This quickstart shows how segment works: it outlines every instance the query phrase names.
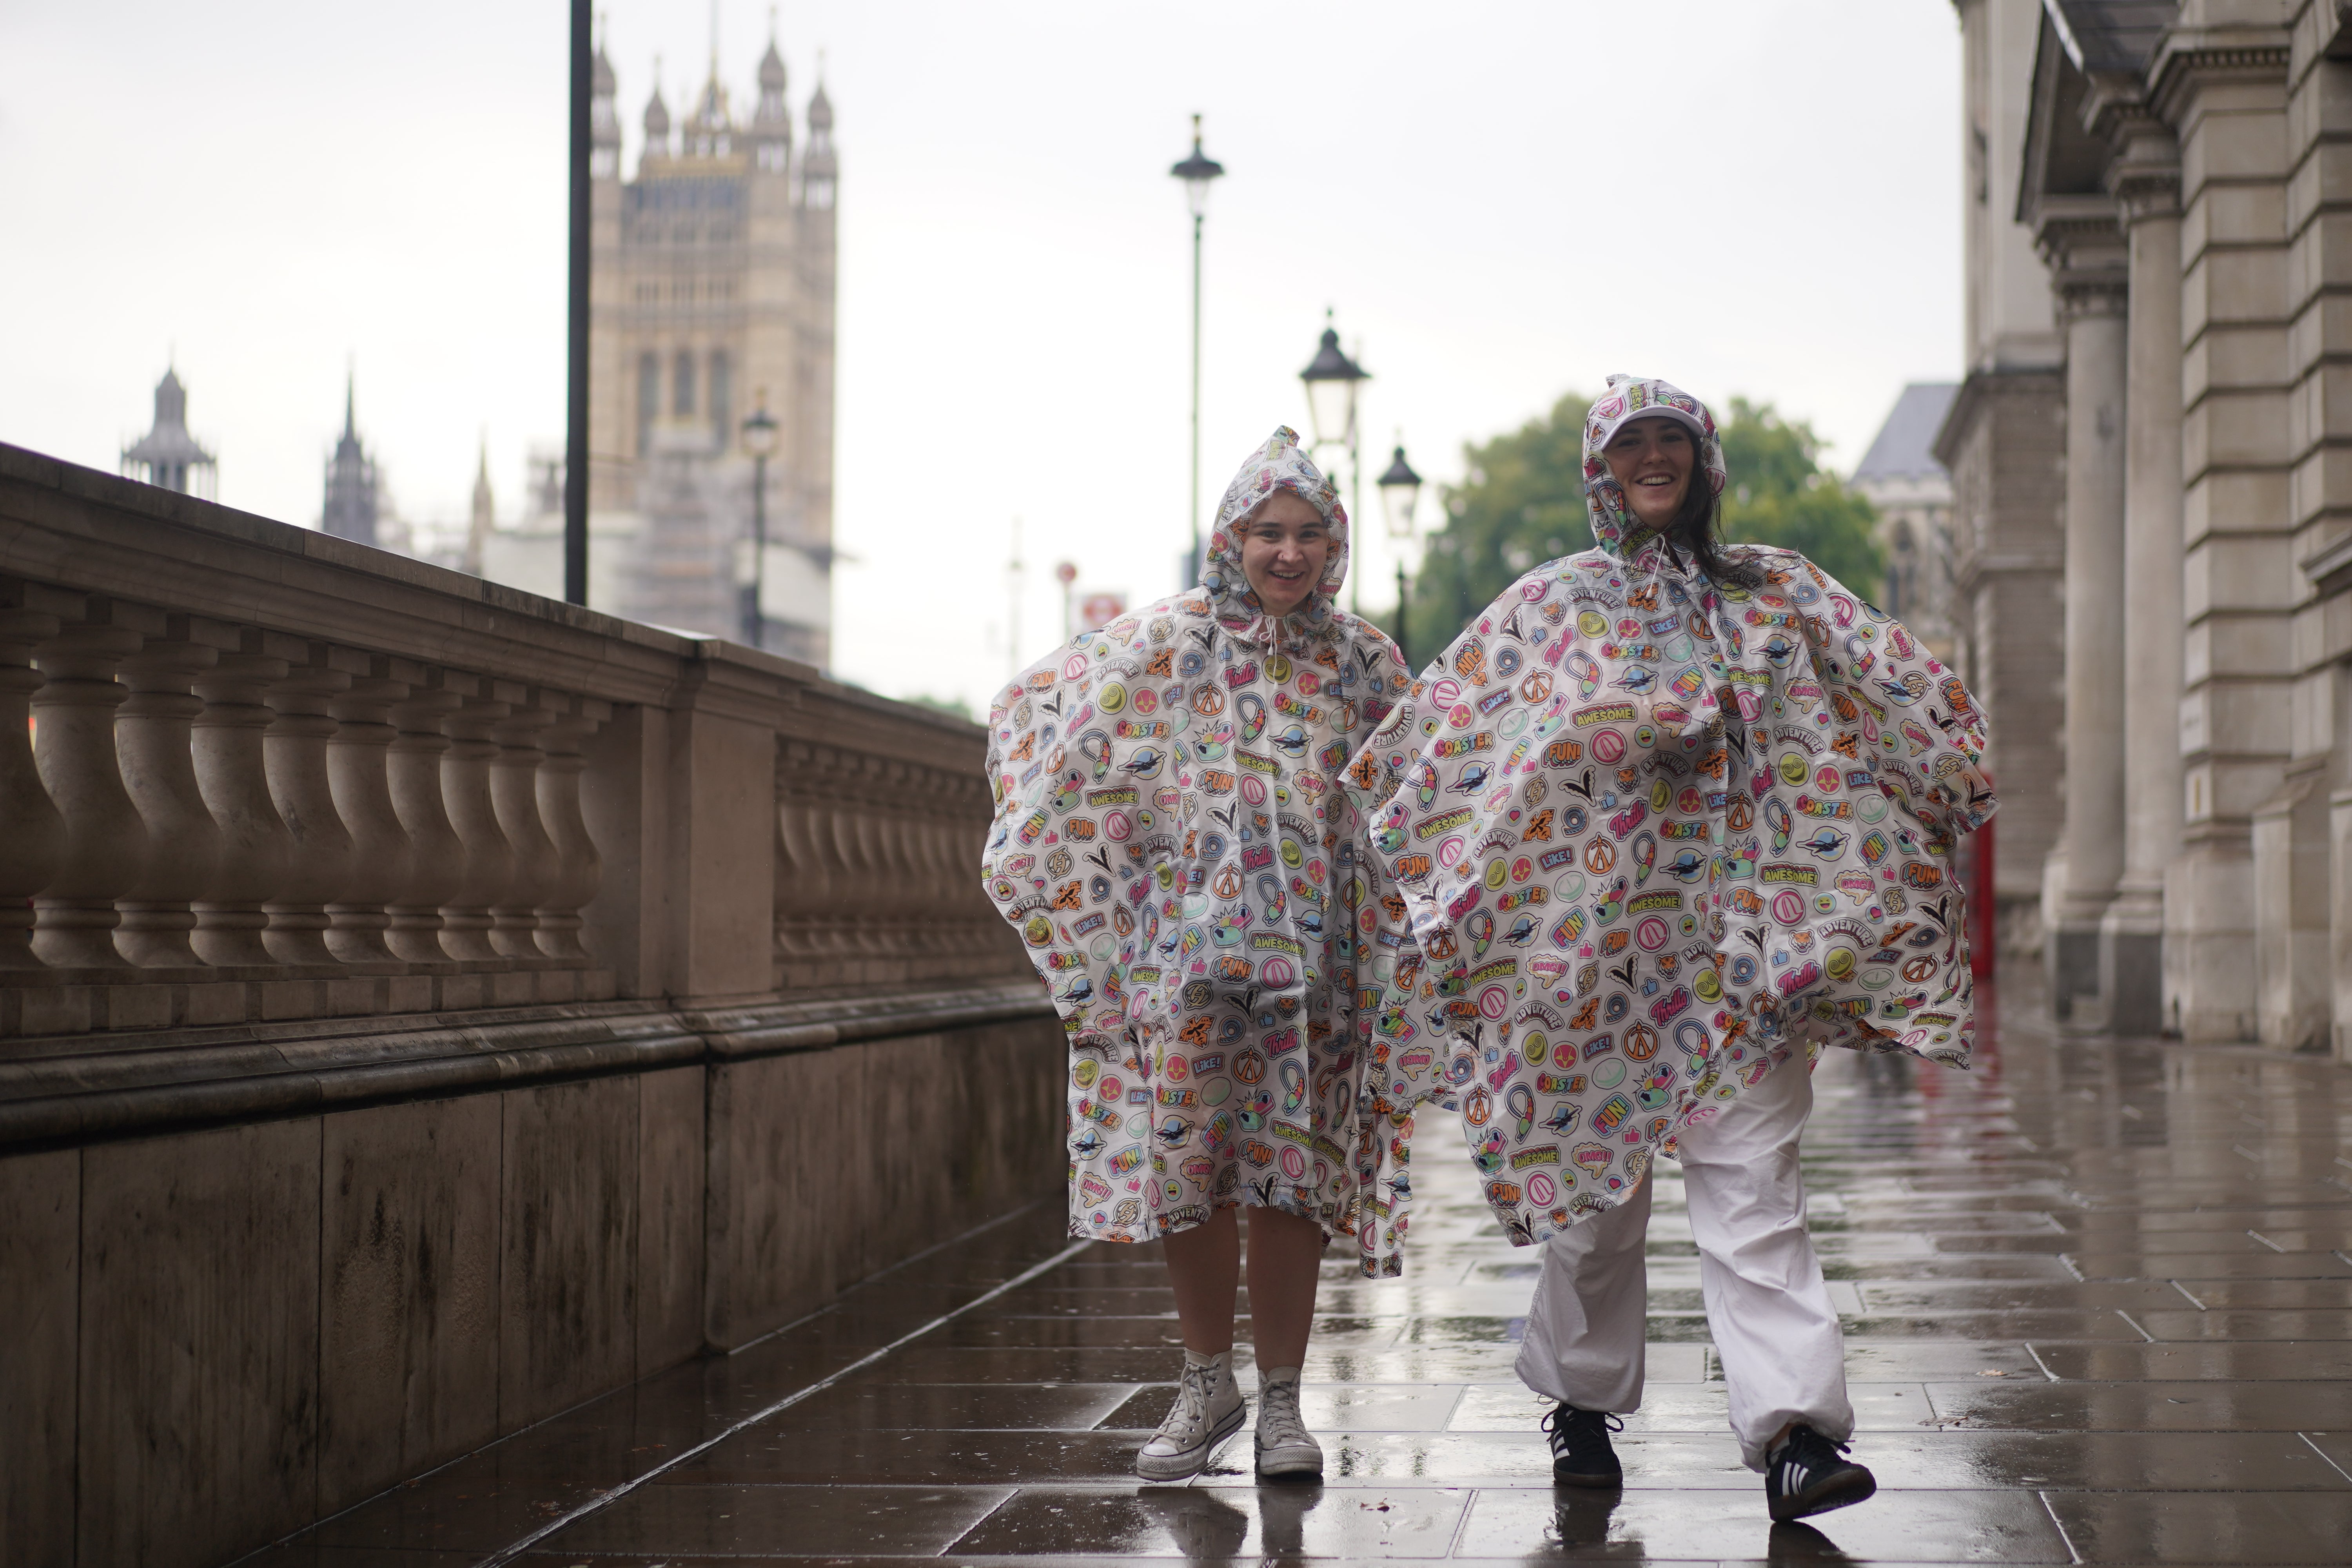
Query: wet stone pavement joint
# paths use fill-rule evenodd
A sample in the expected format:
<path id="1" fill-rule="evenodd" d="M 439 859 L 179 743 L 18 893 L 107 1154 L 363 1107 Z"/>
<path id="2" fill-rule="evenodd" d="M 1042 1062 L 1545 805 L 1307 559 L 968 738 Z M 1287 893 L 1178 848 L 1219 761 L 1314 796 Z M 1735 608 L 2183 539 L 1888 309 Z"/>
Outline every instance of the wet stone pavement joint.
<path id="1" fill-rule="evenodd" d="M 2035 994 L 2015 982 L 1972 1074 L 1831 1052 L 1805 1151 L 1812 1226 L 1844 1320 L 1860 1458 L 1878 1476 L 1877 1498 L 1806 1524 L 1769 1526 L 1759 1479 L 1739 1465 L 1703 1312 L 1676 1167 L 1662 1162 L 1652 1235 L 1648 1401 L 1617 1443 L 1627 1474 L 1622 1493 L 1554 1490 L 1536 1400 L 1510 1372 L 1537 1259 L 1508 1246 L 1481 1203 L 1454 1126 L 1426 1121 L 1415 1173 L 1423 1195 L 1402 1281 L 1361 1281 L 1338 1258 L 1328 1267 L 1302 1403 L 1328 1453 L 1321 1486 L 1255 1486 L 1247 1428 L 1190 1485 L 1143 1485 L 1129 1467 L 1171 1397 L 1181 1342 L 1156 1248 L 1069 1244 L 1052 1200 L 866 1284 L 832 1309 L 732 1357 L 689 1364 L 560 1417 L 378 1498 L 248 1563 L 419 1568 L 939 1559 L 961 1563 L 1450 1560 L 1683 1563 L 2346 1563 L 2352 1540 L 2352 1072 L 2317 1058 L 2053 1036 Z"/>

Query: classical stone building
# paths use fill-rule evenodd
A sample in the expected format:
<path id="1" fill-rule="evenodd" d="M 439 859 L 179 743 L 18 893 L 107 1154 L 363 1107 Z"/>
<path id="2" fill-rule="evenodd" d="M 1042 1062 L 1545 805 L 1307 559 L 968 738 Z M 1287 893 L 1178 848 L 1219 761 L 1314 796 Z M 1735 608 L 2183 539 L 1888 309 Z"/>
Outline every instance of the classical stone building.
<path id="1" fill-rule="evenodd" d="M 755 469 L 743 423 L 761 405 L 776 423 L 775 453 L 765 464 L 766 584 L 761 640 L 765 647 L 822 664 L 829 658 L 837 170 L 831 104 L 820 84 L 805 105 L 806 142 L 796 144 L 784 63 L 772 41 L 758 68 L 757 93 L 748 122 L 738 123 L 715 67 L 682 122 L 675 125 L 656 84 L 643 113 L 644 143 L 634 180 L 623 181 L 615 75 L 600 52 L 595 68 L 590 446 L 592 531 L 621 556 L 608 608 L 635 619 L 740 637 Z"/>
<path id="2" fill-rule="evenodd" d="M 1992 163 L 1969 259 L 1972 293 L 2034 256 L 2059 353 L 2048 371 L 2058 422 L 2064 600 L 2064 828 L 2045 868 L 2047 953 L 2060 1011 L 2076 1023 L 2352 1052 L 2352 407 L 2341 365 L 2352 356 L 2352 13 L 2323 0 L 1958 0 L 1968 47 L 1969 132 Z M 2044 472 L 2053 440 L 2042 430 L 1988 453 L 1993 466 Z"/>
<path id="3" fill-rule="evenodd" d="M 1952 619 L 1951 520 L 1953 493 L 1949 475 L 1934 456 L 1934 443 L 1958 388 L 1954 383 L 1907 384 L 1853 475 L 1849 487 L 1871 501 L 1878 515 L 1876 533 L 1886 558 L 1886 577 L 1879 591 L 1881 607 L 1903 621 L 1939 659 L 1954 660 L 1958 640 Z"/>

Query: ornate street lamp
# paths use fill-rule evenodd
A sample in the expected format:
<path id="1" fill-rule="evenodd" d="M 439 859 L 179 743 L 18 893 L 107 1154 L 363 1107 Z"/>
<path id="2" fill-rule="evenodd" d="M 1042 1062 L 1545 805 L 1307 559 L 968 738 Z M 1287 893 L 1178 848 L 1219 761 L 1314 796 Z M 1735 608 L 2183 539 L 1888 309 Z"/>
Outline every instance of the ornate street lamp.
<path id="1" fill-rule="evenodd" d="M 1202 144 L 1202 115 L 1193 114 L 1193 144 L 1189 156 L 1172 166 L 1170 174 L 1184 182 L 1189 209 L 1192 219 L 1192 303 L 1190 503 L 1191 552 L 1181 580 L 1187 590 L 1197 585 L 1202 552 L 1200 486 L 1200 439 L 1202 226 L 1210 184 L 1225 172 L 1222 164 L 1204 156 Z"/>
<path id="2" fill-rule="evenodd" d="M 1334 444 L 1354 447 L 1357 439 L 1356 416 L 1358 384 L 1370 376 L 1341 349 L 1336 330 L 1330 323 L 1332 312 L 1327 310 L 1327 325 L 1313 360 L 1299 374 L 1307 391 L 1312 442 L 1317 446 Z"/>
<path id="3" fill-rule="evenodd" d="M 764 503 L 766 464 L 778 447 L 779 425 L 765 407 L 766 392 L 763 386 L 757 391 L 755 410 L 741 425 L 742 447 L 753 459 L 752 501 L 753 521 L 752 569 L 742 608 L 743 637 L 747 644 L 755 648 L 763 647 L 764 618 L 762 597 L 767 536 Z"/>
<path id="4" fill-rule="evenodd" d="M 1388 535 L 1397 545 L 1396 580 L 1398 603 L 1396 641 L 1408 668 L 1412 668 L 1408 637 L 1409 591 L 1405 560 L 1414 535 L 1414 515 L 1423 479 L 1407 462 L 1402 443 L 1396 446 L 1392 462 L 1377 481 L 1383 506 Z"/>
<path id="5" fill-rule="evenodd" d="M 1328 444 L 1345 447 L 1349 459 L 1349 511 L 1351 521 L 1360 508 L 1360 459 L 1357 412 L 1359 385 L 1371 376 L 1342 350 L 1331 321 L 1333 312 L 1327 308 L 1327 324 L 1315 356 L 1299 374 L 1306 390 L 1313 444 L 1318 448 Z M 1350 585 L 1351 608 L 1360 615 L 1360 573 Z"/>

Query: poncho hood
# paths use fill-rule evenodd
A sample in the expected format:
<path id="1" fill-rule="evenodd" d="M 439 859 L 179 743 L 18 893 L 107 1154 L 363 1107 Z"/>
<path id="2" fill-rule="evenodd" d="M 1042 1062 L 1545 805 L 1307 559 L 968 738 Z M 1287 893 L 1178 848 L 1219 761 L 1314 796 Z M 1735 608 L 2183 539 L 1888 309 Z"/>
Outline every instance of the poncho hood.
<path id="1" fill-rule="evenodd" d="M 1206 553 L 1201 586 L 1210 598 L 1212 614 L 1233 637 L 1265 647 L 1295 652 L 1308 642 L 1332 640 L 1340 636 L 1335 616 L 1349 562 L 1349 518 L 1333 484 L 1305 453 L 1293 428 L 1281 426 L 1243 464 L 1224 492 Z M 1270 616 L 1243 571 L 1241 554 L 1243 521 L 1264 501 L 1279 491 L 1293 493 L 1315 507 L 1328 529 L 1332 547 L 1320 579 L 1297 608 L 1280 617 Z"/>
<path id="2" fill-rule="evenodd" d="M 1672 417 L 1691 430 L 1699 447 L 1696 480 L 1706 482 L 1719 495 L 1728 478 L 1719 437 L 1710 412 L 1699 400 L 1661 378 L 1638 378 L 1622 374 L 1610 376 L 1606 391 L 1590 408 L 1584 426 L 1583 470 L 1590 527 L 1601 551 L 1626 559 L 1658 534 L 1632 516 L 1622 485 L 1612 476 L 1603 453 L 1619 428 L 1640 417 Z"/>

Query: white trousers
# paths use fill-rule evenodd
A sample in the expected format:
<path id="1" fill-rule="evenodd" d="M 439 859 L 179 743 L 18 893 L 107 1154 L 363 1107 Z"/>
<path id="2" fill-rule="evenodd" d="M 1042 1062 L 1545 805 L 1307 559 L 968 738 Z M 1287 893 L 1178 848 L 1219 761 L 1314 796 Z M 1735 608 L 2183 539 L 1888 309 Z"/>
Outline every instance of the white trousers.
<path id="1" fill-rule="evenodd" d="M 1780 1065 L 1719 1116 L 1685 1131 L 1678 1143 L 1708 1321 L 1728 1388 L 1730 1422 L 1749 1468 L 1763 1470 L 1766 1444 L 1790 1421 L 1802 1422 L 1836 1442 L 1850 1438 L 1854 1421 L 1846 1389 L 1839 1321 L 1806 1227 L 1798 1145 L 1813 1101 L 1810 1069 L 1801 1056 Z M 1548 1241 L 1515 1371 L 1532 1391 L 1580 1408 L 1625 1415 L 1639 1409 L 1643 1391 L 1647 1293 L 1645 1244 L 1652 1185 L 1647 1179 L 1624 1203 Z"/>

